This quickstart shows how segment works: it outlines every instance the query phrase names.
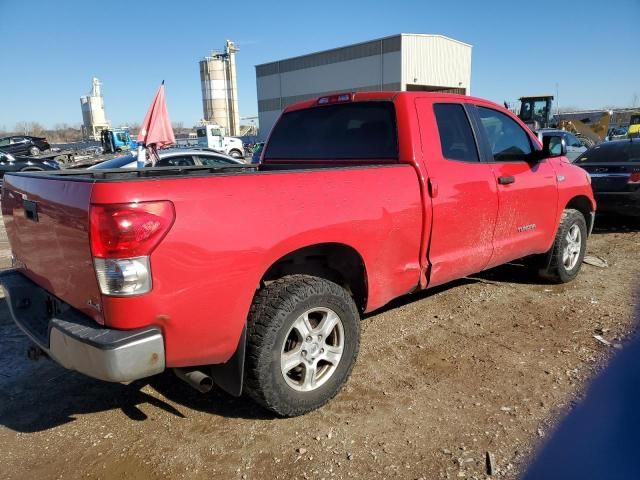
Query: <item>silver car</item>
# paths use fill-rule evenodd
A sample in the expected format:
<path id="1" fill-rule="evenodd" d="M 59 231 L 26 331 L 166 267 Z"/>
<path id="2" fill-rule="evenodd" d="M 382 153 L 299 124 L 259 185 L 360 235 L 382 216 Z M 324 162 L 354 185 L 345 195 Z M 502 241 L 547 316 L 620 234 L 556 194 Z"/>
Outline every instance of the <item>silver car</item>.
<path id="1" fill-rule="evenodd" d="M 565 141 L 567 149 L 567 153 L 566 156 L 569 161 L 573 163 L 580 155 L 588 149 L 574 134 L 563 130 L 551 129 L 538 130 L 538 135 L 541 141 L 544 136 L 561 136 Z"/>
<path id="2" fill-rule="evenodd" d="M 244 165 L 244 162 L 221 153 L 205 149 L 181 149 L 177 148 L 173 149 L 159 150 L 159 159 L 154 166 L 159 167 L 206 166 L 217 167 L 237 165 Z M 133 154 L 123 156 L 111 159 L 89 167 L 89 169 L 94 169 L 137 168 L 137 155 Z M 144 167 L 150 167 L 152 163 L 147 163 Z"/>

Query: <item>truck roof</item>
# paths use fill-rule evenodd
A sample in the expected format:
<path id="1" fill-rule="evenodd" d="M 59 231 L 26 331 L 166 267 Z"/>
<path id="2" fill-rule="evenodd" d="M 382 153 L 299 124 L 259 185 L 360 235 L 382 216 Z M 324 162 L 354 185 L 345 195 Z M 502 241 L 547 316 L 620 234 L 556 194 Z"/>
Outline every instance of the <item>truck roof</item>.
<path id="1" fill-rule="evenodd" d="M 385 101 L 393 101 L 400 97 L 440 98 L 446 98 L 463 102 L 468 102 L 479 103 L 499 107 L 500 110 L 504 110 L 504 107 L 488 100 L 476 97 L 465 95 L 440 92 L 414 91 L 410 92 L 406 91 L 387 91 L 359 92 L 343 91 L 317 97 L 292 104 L 286 107 L 283 112 L 293 111 L 318 106 L 318 102 L 321 98 L 345 95 L 353 95 L 351 102 L 364 101 Z"/>

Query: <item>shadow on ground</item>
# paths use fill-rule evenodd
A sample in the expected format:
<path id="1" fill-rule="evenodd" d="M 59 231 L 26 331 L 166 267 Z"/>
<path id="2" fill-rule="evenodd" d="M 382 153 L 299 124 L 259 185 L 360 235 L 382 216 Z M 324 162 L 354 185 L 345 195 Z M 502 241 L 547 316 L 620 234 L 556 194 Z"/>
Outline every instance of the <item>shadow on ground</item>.
<path id="1" fill-rule="evenodd" d="M 619 232 L 621 233 L 636 232 L 640 232 L 640 217 L 631 217 L 612 215 L 597 215 L 595 220 L 593 232 L 595 234 L 602 234 Z"/>
<path id="2" fill-rule="evenodd" d="M 170 371 L 163 374 L 131 383 L 127 385 L 102 382 L 64 369 L 48 359 L 42 359 L 36 362 L 26 359 L 26 351 L 31 342 L 11 321 L 5 299 L 0 299 L 0 401 L 0 424 L 19 432 L 34 432 L 46 430 L 74 421 L 77 415 L 120 409 L 131 421 L 144 421 L 148 417 L 139 406 L 147 404 L 180 418 L 187 418 L 195 412 L 199 412 L 233 418 L 272 419 L 272 415 L 245 397 L 238 398 L 232 397 L 219 390 L 206 394 L 200 394 L 181 381 Z M 365 317 L 382 313 L 454 288 L 477 283 L 518 283 L 536 285 L 545 285 L 534 270 L 521 263 L 513 262 L 475 275 L 424 291 L 404 296 Z"/>
<path id="3" fill-rule="evenodd" d="M 5 299 L 1 298 L 0 306 L 0 424 L 17 432 L 34 432 L 46 430 L 74 421 L 77 415 L 120 409 L 131 421 L 146 421 L 147 416 L 140 407 L 145 404 L 153 406 L 179 418 L 187 418 L 195 411 L 228 417 L 253 418 L 273 418 L 269 413 L 246 398 L 234 398 L 219 390 L 202 395 L 177 378 L 171 371 L 149 378 L 127 384 L 108 383 L 92 379 L 76 372 L 68 371 L 46 357 L 33 362 L 27 358 L 26 352 L 31 343 L 10 318 Z"/>

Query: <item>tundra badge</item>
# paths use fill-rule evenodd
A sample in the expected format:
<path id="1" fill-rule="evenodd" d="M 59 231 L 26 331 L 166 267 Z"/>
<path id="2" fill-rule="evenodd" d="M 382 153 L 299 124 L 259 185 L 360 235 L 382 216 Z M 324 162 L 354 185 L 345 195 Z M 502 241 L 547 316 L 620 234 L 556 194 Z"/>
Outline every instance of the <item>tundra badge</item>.
<path id="1" fill-rule="evenodd" d="M 529 224 L 521 226 L 520 226 L 517 228 L 518 232 L 522 232 L 534 230 L 537 227 L 536 224 Z"/>

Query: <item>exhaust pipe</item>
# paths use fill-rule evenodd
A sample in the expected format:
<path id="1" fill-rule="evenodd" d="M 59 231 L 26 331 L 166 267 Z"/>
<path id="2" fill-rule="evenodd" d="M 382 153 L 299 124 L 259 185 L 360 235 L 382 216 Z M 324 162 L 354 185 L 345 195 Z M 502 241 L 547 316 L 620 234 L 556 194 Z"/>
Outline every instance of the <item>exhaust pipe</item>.
<path id="1" fill-rule="evenodd" d="M 173 368 L 174 372 L 178 378 L 179 378 L 201 393 L 207 393 L 211 391 L 213 387 L 213 378 L 197 369 Z"/>

